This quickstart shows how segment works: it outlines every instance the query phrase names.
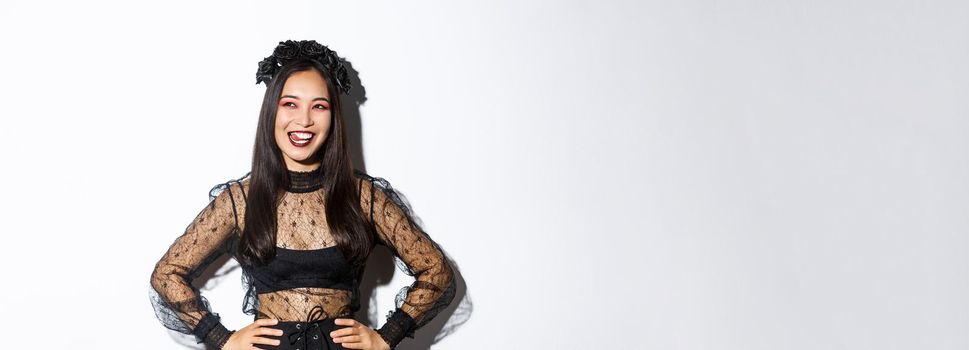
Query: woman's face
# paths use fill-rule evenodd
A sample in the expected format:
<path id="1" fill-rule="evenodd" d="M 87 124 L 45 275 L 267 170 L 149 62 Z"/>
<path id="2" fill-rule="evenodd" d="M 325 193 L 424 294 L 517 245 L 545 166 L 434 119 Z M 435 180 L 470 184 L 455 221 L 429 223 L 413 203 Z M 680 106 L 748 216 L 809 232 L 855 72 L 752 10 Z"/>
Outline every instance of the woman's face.
<path id="1" fill-rule="evenodd" d="M 300 71 L 291 74 L 284 84 L 276 114 L 275 125 L 275 137 L 276 143 L 283 155 L 288 170 L 305 171 L 316 169 L 320 164 L 319 159 L 312 156 L 323 146 L 331 124 L 331 106 L 326 84 L 319 72 L 312 70 Z"/>

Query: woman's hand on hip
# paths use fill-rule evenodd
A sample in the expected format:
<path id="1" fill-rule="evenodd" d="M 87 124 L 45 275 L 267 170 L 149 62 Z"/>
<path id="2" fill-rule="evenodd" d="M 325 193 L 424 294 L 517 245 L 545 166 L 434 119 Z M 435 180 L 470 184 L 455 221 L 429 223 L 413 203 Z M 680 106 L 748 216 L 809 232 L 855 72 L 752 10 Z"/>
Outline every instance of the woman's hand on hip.
<path id="1" fill-rule="evenodd" d="M 344 348 L 351 349 L 380 350 L 388 350 L 391 348 L 376 331 L 370 327 L 350 318 L 338 318 L 334 320 L 335 325 L 349 326 L 332 331 L 330 335 L 335 343 L 340 343 Z"/>
<path id="2" fill-rule="evenodd" d="M 233 333 L 221 349 L 226 350 L 246 350 L 259 349 L 253 345 L 255 344 L 270 345 L 275 346 L 280 345 L 280 340 L 268 338 L 263 336 L 268 335 L 283 336 L 283 331 L 279 329 L 267 327 L 278 323 L 278 319 L 272 319 L 266 318 L 256 320 L 251 324 Z"/>

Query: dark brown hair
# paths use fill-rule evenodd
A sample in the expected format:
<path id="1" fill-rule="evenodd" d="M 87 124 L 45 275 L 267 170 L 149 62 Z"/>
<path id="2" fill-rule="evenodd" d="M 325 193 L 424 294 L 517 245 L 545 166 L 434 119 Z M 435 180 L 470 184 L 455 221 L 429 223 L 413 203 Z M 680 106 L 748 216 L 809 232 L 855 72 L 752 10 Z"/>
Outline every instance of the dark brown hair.
<path id="1" fill-rule="evenodd" d="M 354 170 L 345 129 L 345 122 L 342 115 L 340 91 L 335 85 L 328 71 L 319 63 L 312 60 L 302 59 L 283 65 L 268 84 L 260 112 L 254 146 L 249 192 L 246 202 L 245 226 L 235 250 L 235 257 L 243 265 L 265 265 L 275 256 L 277 225 L 277 208 L 285 192 L 285 185 L 289 180 L 282 153 L 276 143 L 274 129 L 277 108 L 284 85 L 289 76 L 294 72 L 315 69 L 323 76 L 330 96 L 332 122 L 325 141 L 315 155 L 321 162 L 324 180 L 325 217 L 331 233 L 344 256 L 353 264 L 362 265 L 366 260 L 374 244 L 373 227 L 369 225 L 359 204 L 360 199 L 354 179 Z"/>

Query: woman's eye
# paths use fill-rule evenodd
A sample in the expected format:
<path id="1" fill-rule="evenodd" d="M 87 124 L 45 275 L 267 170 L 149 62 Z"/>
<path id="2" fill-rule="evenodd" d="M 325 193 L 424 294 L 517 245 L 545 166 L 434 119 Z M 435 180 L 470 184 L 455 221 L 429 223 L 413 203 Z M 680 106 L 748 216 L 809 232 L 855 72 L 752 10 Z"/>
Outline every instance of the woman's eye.
<path id="1" fill-rule="evenodd" d="M 327 107 L 324 105 L 318 104 L 320 105 L 313 106 L 316 107 L 320 107 L 320 109 L 324 109 L 324 111 Z"/>
<path id="2" fill-rule="evenodd" d="M 291 102 L 286 102 L 282 105 L 287 106 L 291 105 L 295 106 L 295 103 Z"/>

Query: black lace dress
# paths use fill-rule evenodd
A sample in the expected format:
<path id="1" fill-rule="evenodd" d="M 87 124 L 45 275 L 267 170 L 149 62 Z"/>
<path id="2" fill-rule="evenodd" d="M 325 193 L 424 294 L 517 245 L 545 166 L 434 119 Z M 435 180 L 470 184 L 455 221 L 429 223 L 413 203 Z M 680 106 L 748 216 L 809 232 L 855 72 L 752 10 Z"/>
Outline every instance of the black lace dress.
<path id="1" fill-rule="evenodd" d="M 281 321 L 306 322 L 345 317 L 350 318 L 359 308 L 359 287 L 363 266 L 351 266 L 343 257 L 328 229 L 323 204 L 321 168 L 307 172 L 289 171 L 290 181 L 277 210 L 277 257 L 266 268 L 243 266 L 243 284 L 247 289 L 242 311 L 257 318 L 275 318 Z M 177 332 L 194 335 L 199 342 L 221 349 L 231 334 L 192 283 L 210 263 L 228 252 L 243 228 L 249 179 L 248 175 L 217 185 L 210 192 L 210 201 L 181 234 L 157 263 L 151 276 L 150 298 L 156 314 L 163 325 Z M 360 205 L 377 234 L 375 242 L 389 248 L 401 270 L 415 278 L 414 282 L 400 290 L 396 299 L 396 308 L 388 313 L 386 321 L 377 331 L 392 348 L 427 323 L 453 300 L 455 289 L 454 273 L 441 248 L 419 227 L 409 207 L 396 190 L 384 179 L 355 171 Z"/>

